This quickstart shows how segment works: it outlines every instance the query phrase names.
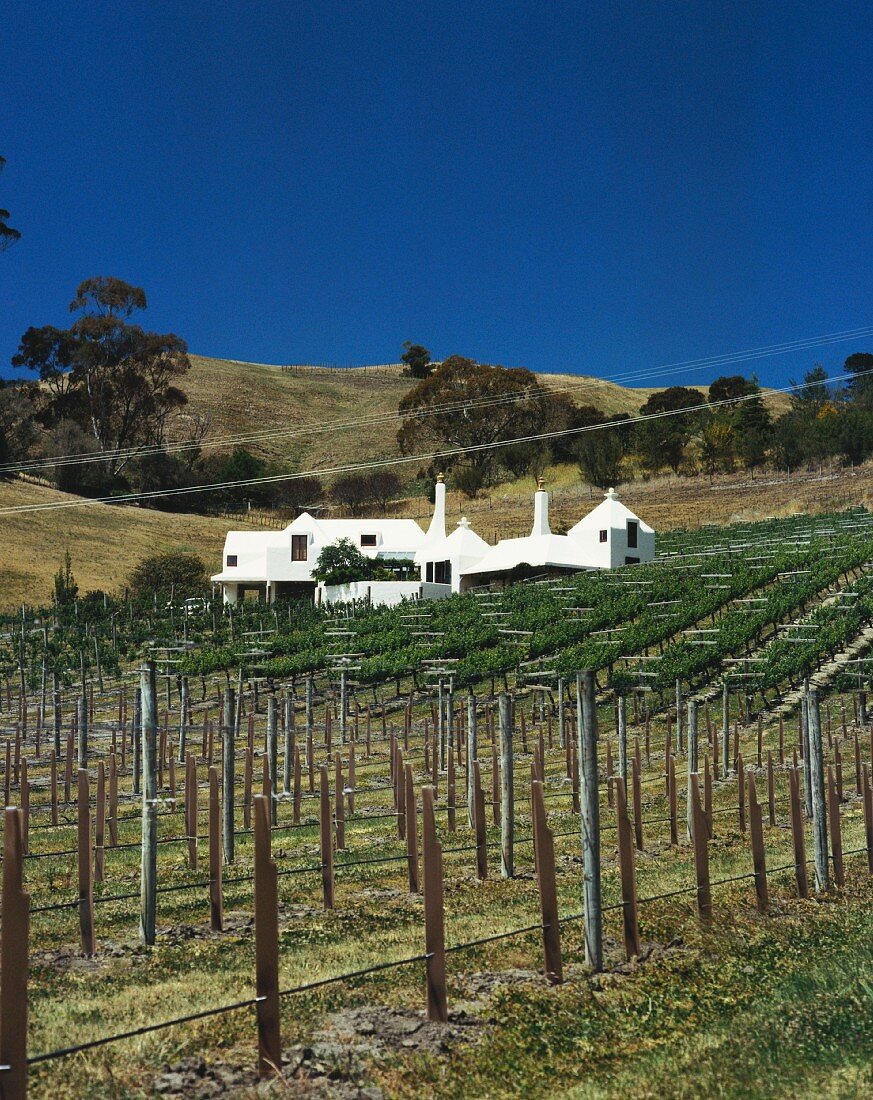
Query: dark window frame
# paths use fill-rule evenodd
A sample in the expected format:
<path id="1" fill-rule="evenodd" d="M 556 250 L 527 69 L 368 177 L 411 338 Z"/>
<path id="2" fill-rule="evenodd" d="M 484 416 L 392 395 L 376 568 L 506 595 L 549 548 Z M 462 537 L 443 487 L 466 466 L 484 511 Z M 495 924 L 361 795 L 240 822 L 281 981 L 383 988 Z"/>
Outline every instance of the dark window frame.
<path id="1" fill-rule="evenodd" d="M 226 567 L 230 568 L 238 566 L 238 555 L 234 554 L 232 555 L 228 554 L 226 557 Z"/>
<path id="2" fill-rule="evenodd" d="M 638 548 L 639 523 L 635 520 L 627 520 L 627 548 Z"/>
<path id="3" fill-rule="evenodd" d="M 292 562 L 304 562 L 308 561 L 308 535 L 304 534 L 293 534 L 291 537 L 291 558 Z M 299 552 L 302 543 L 302 557 Z"/>
<path id="4" fill-rule="evenodd" d="M 378 544 L 378 534 L 361 534 L 360 539 L 360 547 L 376 548 Z"/>
<path id="5" fill-rule="evenodd" d="M 608 529 L 600 529 L 599 536 L 599 543 L 608 543 Z"/>

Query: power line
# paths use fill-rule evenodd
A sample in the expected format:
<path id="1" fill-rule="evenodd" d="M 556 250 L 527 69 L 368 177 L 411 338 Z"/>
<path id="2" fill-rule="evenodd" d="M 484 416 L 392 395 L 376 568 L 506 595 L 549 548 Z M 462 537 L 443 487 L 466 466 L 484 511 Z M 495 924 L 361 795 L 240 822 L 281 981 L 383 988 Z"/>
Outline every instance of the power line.
<path id="1" fill-rule="evenodd" d="M 556 394 L 573 394 L 580 386 L 603 385 L 619 385 L 629 382 L 639 382 L 692 369 L 729 365 L 767 357 L 873 335 L 873 325 L 860 328 L 741 351 L 677 362 L 654 370 L 638 370 L 603 378 L 581 376 L 578 384 L 554 388 L 530 389 L 514 394 L 476 400 L 460 400 L 438 404 L 416 411 L 414 415 L 421 417 L 513 403 L 533 399 L 545 400 Z M 189 440 L 80 455 L 73 455 L 0 465 L 0 472 L 12 473 L 123 460 L 159 454 L 178 454 L 194 450 L 215 450 L 233 446 L 261 443 L 273 439 L 320 435 L 357 427 L 376 426 L 405 419 L 408 414 L 396 411 L 301 428 L 275 428 L 212 440 L 194 441 Z M 779 392 L 768 388 L 763 394 Z"/>
<path id="2" fill-rule="evenodd" d="M 743 396 L 712 402 L 704 401 L 695 405 L 598 424 L 533 434 L 469 446 L 452 447 L 424 454 L 377 459 L 361 463 L 349 463 L 338 466 L 177 488 L 133 493 L 97 498 L 82 498 L 0 508 L 0 515 L 5 515 L 91 506 L 98 504 L 117 504 L 248 486 L 274 484 L 308 477 L 370 470 L 400 465 L 435 461 L 532 442 L 540 442 L 595 431 L 624 428 L 641 423 L 741 404 L 748 401 L 761 399 L 762 393 L 754 392 Z M 802 389 L 820 387 L 819 381 L 770 389 L 771 394 L 796 392 Z M 873 374 L 873 369 L 835 376 L 829 382 L 837 382 Z"/>

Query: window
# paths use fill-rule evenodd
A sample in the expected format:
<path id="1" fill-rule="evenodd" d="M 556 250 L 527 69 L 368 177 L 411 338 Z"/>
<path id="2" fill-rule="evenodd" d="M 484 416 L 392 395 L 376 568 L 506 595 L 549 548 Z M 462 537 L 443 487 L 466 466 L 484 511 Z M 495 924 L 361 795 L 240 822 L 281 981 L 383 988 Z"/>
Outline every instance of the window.
<path id="1" fill-rule="evenodd" d="M 434 568 L 434 562 L 426 562 L 425 578 L 426 582 L 430 583 L 433 582 Z"/>
<path id="2" fill-rule="evenodd" d="M 599 543 L 606 543 L 608 540 L 608 529 L 601 529 L 599 533 Z"/>
<path id="3" fill-rule="evenodd" d="M 631 556 L 625 556 L 625 565 L 632 564 L 639 564 L 640 560 L 639 557 Z"/>
<path id="4" fill-rule="evenodd" d="M 238 555 L 227 555 L 226 562 L 226 567 L 236 567 L 238 563 Z"/>
<path id="5" fill-rule="evenodd" d="M 627 544 L 628 548 L 637 548 L 638 544 L 638 525 L 637 521 L 627 521 Z"/>
<path id="6" fill-rule="evenodd" d="M 292 535 L 291 544 L 291 558 L 293 562 L 303 561 L 307 561 L 308 557 L 308 536 L 304 534 L 302 535 Z"/>
<path id="7" fill-rule="evenodd" d="M 377 534 L 362 534 L 360 538 L 360 545 L 363 547 L 377 547 Z"/>
<path id="8" fill-rule="evenodd" d="M 451 584 L 451 561 L 447 560 L 445 561 L 435 562 L 434 580 L 436 583 L 447 584 Z"/>

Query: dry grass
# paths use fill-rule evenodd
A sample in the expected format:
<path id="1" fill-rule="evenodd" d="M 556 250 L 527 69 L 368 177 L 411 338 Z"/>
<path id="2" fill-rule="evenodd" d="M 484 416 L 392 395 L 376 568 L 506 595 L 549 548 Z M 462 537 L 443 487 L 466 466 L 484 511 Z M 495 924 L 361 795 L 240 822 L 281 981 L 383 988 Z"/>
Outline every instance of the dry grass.
<path id="1" fill-rule="evenodd" d="M 664 475 L 620 487 L 620 499 L 658 531 L 777 518 L 800 512 L 818 514 L 858 505 L 873 506 L 873 462 L 854 471 L 836 471 L 832 477 L 760 475 L 753 480 L 745 474 L 718 476 L 711 482 L 705 477 L 679 477 Z M 536 486 L 533 475 L 497 485 L 473 501 L 452 490 L 448 492 L 447 515 L 453 522 L 464 514 L 480 535 L 489 541 L 529 533 L 533 513 L 532 496 Z M 600 491 L 583 483 L 575 466 L 563 465 L 548 469 L 545 476 L 550 495 L 550 515 L 553 531 L 567 530 L 602 499 Z M 422 519 L 427 509 L 423 501 L 408 501 L 402 512 Z"/>
<path id="2" fill-rule="evenodd" d="M 112 592 L 122 589 L 132 568 L 146 555 L 160 551 L 181 550 L 199 553 L 209 565 L 219 565 L 221 550 L 229 522 L 224 519 L 167 513 L 127 506 L 110 506 L 90 502 L 84 507 L 3 515 L 0 524 L 0 554 L 3 582 L 0 606 L 7 610 L 23 604 L 37 605 L 46 603 L 51 597 L 53 578 L 67 549 L 71 552 L 75 577 L 82 593 L 95 588 Z M 0 508 L 80 499 L 46 487 L 16 481 L 0 483 Z M 246 526 L 234 519 L 233 527 Z"/>
<path id="3" fill-rule="evenodd" d="M 210 416 L 212 438 L 222 438 L 273 429 L 305 429 L 372 415 L 393 413 L 414 382 L 403 375 L 401 367 L 330 369 L 314 368 L 290 372 L 276 367 L 192 355 L 192 369 L 182 382 L 192 412 Z M 250 448 L 266 457 L 290 461 L 307 468 L 396 454 L 396 423 L 391 422 L 380 428 L 360 426 L 325 434 L 267 439 Z M 587 376 L 552 374 L 538 376 L 549 389 L 565 392 L 578 404 L 594 404 L 608 413 L 635 413 L 655 389 L 629 388 Z"/>

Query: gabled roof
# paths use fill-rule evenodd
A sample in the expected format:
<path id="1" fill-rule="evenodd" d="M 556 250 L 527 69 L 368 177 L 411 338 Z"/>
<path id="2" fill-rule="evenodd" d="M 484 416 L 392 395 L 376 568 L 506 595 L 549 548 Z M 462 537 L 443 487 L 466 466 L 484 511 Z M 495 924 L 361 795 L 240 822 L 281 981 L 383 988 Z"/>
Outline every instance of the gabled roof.
<path id="1" fill-rule="evenodd" d="M 421 544 L 425 536 L 416 520 L 408 519 L 359 518 L 349 519 L 317 519 L 305 511 L 283 530 L 286 535 L 309 533 L 315 534 L 320 543 L 332 543 L 346 537 L 357 543 L 362 534 L 380 534 L 383 538 L 379 549 L 413 550 Z"/>
<path id="2" fill-rule="evenodd" d="M 652 533 L 653 529 L 642 520 L 618 499 L 615 489 L 611 487 L 605 494 L 605 499 L 571 528 L 567 534 L 572 538 L 578 534 L 592 530 L 612 527 L 617 528 L 624 528 L 628 520 L 638 521 L 642 532 Z"/>
<path id="3" fill-rule="evenodd" d="M 459 560 L 465 559 L 476 561 L 491 550 L 491 546 L 472 529 L 466 517 L 462 518 L 451 534 L 439 540 L 425 541 L 415 554 L 415 564 L 452 559 Z"/>

